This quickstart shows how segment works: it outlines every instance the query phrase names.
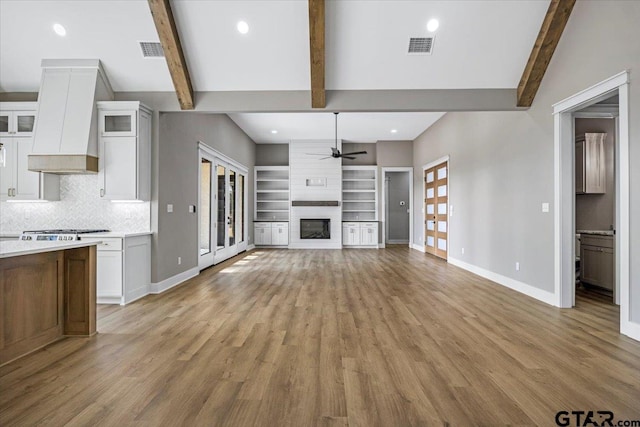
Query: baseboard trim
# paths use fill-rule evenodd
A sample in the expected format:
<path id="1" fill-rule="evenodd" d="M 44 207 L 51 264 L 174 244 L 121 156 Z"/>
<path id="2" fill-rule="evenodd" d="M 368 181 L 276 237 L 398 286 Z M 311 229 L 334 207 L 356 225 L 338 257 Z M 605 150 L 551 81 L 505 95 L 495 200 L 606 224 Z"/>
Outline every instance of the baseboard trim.
<path id="1" fill-rule="evenodd" d="M 416 244 L 415 243 L 411 245 L 411 248 L 419 251 L 423 253 L 425 253 L 425 250 L 424 245 Z"/>
<path id="2" fill-rule="evenodd" d="M 245 251 L 248 252 L 253 250 L 257 248 L 256 247 L 255 244 L 252 244 L 248 245 Z"/>
<path id="3" fill-rule="evenodd" d="M 621 321 L 620 330 L 621 334 L 625 335 L 637 341 L 640 341 L 640 324 L 635 322 L 627 321 Z"/>
<path id="4" fill-rule="evenodd" d="M 554 293 L 537 288 L 530 285 L 482 268 L 454 258 L 449 257 L 448 262 L 453 265 L 468 271 L 506 287 L 516 291 L 553 306 L 557 306 L 557 299 Z"/>
<path id="5" fill-rule="evenodd" d="M 386 243 L 389 244 L 409 244 L 409 240 L 396 240 L 388 239 Z"/>
<path id="6" fill-rule="evenodd" d="M 180 284 L 189 279 L 199 275 L 199 267 L 194 267 L 157 283 L 151 283 L 150 288 L 150 294 L 159 294 L 168 290 Z"/>
<path id="7" fill-rule="evenodd" d="M 123 305 L 122 302 L 122 298 L 117 296 L 110 297 L 106 296 L 98 296 L 97 299 L 97 304 L 102 304 Z"/>
<path id="8" fill-rule="evenodd" d="M 124 300 L 124 305 L 129 304 L 135 301 L 144 297 L 150 293 L 149 290 L 150 285 L 145 285 L 134 291 L 129 292 L 127 296 L 126 294 Z"/>

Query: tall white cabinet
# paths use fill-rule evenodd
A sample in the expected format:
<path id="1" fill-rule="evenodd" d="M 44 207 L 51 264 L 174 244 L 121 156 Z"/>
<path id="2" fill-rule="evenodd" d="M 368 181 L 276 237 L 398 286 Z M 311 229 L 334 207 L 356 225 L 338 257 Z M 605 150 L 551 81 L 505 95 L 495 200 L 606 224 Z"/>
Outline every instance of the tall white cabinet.
<path id="1" fill-rule="evenodd" d="M 254 238 L 256 246 L 279 246 L 283 247 L 289 245 L 289 217 L 290 201 L 289 166 L 255 166 L 255 171 L 254 224 Z"/>
<path id="2" fill-rule="evenodd" d="M 378 247 L 378 199 L 377 166 L 342 166 L 342 204 L 343 232 L 343 246 L 360 247 Z"/>
<path id="3" fill-rule="evenodd" d="M 146 201 L 150 200 L 151 152 L 152 111 L 142 103 L 130 101 L 104 101 L 97 103 L 99 122 L 99 168 L 98 177 L 100 197 L 109 200 L 135 200 Z"/>
<path id="4" fill-rule="evenodd" d="M 32 153 L 33 145 L 33 129 L 35 124 L 37 104 L 33 102 L 23 103 L 0 103 L 0 201 L 59 200 L 59 176 L 52 174 L 28 171 L 28 155 Z"/>

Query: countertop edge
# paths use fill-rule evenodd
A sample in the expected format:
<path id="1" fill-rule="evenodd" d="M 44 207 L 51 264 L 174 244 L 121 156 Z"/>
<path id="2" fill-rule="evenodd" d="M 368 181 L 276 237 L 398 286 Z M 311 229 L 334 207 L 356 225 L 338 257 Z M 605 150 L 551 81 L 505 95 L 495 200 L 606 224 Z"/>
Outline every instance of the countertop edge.
<path id="1" fill-rule="evenodd" d="M 26 255 L 31 255 L 41 253 L 65 250 L 97 245 L 101 241 L 79 241 L 59 242 L 38 242 L 43 244 L 42 245 L 38 244 L 37 247 L 33 247 L 35 242 L 18 241 L 0 242 L 0 259 L 8 258 Z M 14 246 L 14 250 L 10 248 Z"/>

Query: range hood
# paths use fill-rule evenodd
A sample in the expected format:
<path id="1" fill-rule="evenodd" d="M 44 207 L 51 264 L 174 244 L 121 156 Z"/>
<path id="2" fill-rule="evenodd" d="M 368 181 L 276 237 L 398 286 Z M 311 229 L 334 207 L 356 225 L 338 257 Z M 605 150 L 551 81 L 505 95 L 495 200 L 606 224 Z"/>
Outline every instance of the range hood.
<path id="1" fill-rule="evenodd" d="M 43 59 L 42 64 L 42 76 L 38 102 L 32 154 L 28 155 L 28 169 L 32 171 L 61 174 L 89 174 L 98 172 L 98 123 L 96 102 L 113 100 L 113 91 L 98 59 L 67 59 L 59 60 Z"/>

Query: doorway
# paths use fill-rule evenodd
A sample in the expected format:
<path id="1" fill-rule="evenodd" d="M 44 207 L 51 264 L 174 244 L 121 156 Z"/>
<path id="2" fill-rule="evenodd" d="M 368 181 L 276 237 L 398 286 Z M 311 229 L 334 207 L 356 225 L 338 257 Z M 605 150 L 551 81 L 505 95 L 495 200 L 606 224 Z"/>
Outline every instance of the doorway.
<path id="1" fill-rule="evenodd" d="M 615 143 L 616 156 L 615 167 L 615 186 L 616 190 L 615 215 L 616 238 L 615 243 L 615 275 L 616 287 L 619 291 L 620 309 L 620 332 L 640 341 L 640 323 L 631 319 L 630 306 L 630 199 L 629 130 L 629 71 L 624 71 L 608 79 L 553 105 L 554 123 L 554 169 L 555 193 L 554 200 L 556 208 L 554 217 L 555 229 L 555 286 L 556 306 L 570 308 L 575 305 L 575 199 L 568 196 L 575 193 L 575 172 L 573 167 L 575 159 L 574 126 L 574 113 L 580 110 L 617 95 L 619 108 L 617 135 Z"/>
<path id="2" fill-rule="evenodd" d="M 424 236 L 425 252 L 447 260 L 448 256 L 448 234 L 449 230 L 448 215 L 448 199 L 449 195 L 448 176 L 448 156 L 431 163 L 423 167 L 424 195 L 424 227 L 425 232 Z"/>
<path id="3" fill-rule="evenodd" d="M 247 246 L 247 169 L 201 143 L 199 151 L 199 265 L 200 270 L 225 260 L 245 250 Z"/>
<path id="4" fill-rule="evenodd" d="M 382 229 L 383 237 L 382 241 L 384 245 L 389 244 L 405 244 L 411 247 L 413 242 L 413 237 L 412 233 L 413 227 L 413 167 L 382 167 L 382 177 L 384 185 L 384 196 L 382 200 L 382 217 L 383 225 Z"/>

